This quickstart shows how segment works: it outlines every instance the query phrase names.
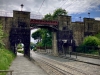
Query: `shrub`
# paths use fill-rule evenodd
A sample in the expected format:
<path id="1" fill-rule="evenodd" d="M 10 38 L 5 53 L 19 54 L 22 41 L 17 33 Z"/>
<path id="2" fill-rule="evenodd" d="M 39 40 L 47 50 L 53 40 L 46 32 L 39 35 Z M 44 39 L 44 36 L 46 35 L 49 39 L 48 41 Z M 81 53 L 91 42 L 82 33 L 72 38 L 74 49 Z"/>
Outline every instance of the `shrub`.
<path id="1" fill-rule="evenodd" d="M 100 45 L 100 41 L 97 37 L 93 36 L 89 36 L 85 37 L 82 44 L 78 47 L 77 46 L 77 50 L 76 48 L 77 52 L 85 53 L 89 53 L 89 54 L 93 53 L 98 52 L 97 49 L 98 49 L 98 45 Z"/>
<path id="2" fill-rule="evenodd" d="M 97 37 L 93 36 L 87 36 L 89 37 L 85 37 L 85 39 L 83 41 L 83 45 L 86 46 L 96 46 L 100 45 L 100 41 Z"/>
<path id="3" fill-rule="evenodd" d="M 0 23 L 0 70 L 7 70 L 9 67 L 15 56 L 12 52 L 4 48 L 4 44 L 5 45 L 3 41 L 4 39 L 4 38 L 8 35 L 4 33 L 2 29 L 3 29 L 3 27 Z M 6 75 L 6 73 L 0 73 L 0 75 Z"/>
<path id="4" fill-rule="evenodd" d="M 18 49 L 17 52 L 24 54 L 24 50 Z"/>
<path id="5" fill-rule="evenodd" d="M 37 49 L 38 48 L 34 47 L 33 51 L 36 51 Z"/>

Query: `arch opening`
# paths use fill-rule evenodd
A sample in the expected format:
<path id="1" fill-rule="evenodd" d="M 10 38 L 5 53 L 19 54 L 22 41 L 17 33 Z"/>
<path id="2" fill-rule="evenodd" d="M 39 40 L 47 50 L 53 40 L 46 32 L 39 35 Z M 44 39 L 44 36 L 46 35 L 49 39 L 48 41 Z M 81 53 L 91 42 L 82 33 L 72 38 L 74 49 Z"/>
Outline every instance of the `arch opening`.
<path id="1" fill-rule="evenodd" d="M 36 50 L 40 52 L 52 53 L 52 41 L 53 41 L 53 38 L 52 37 L 53 35 L 52 34 L 53 34 L 54 30 L 49 27 L 46 26 L 37 26 L 36 28 L 31 30 L 31 42 L 34 43 L 34 48 L 33 49 L 35 52 Z M 33 40 L 32 35 L 35 31 L 40 31 L 41 32 L 41 35 L 36 38 L 35 38 Z M 43 39 L 43 36 L 45 39 Z M 37 27 L 38 29 L 36 29 Z M 31 28 L 32 28 L 32 27 Z M 33 27 L 34 28 L 34 27 Z M 41 35 L 42 35 L 42 36 Z M 35 37 L 35 36 L 34 36 Z M 49 41 L 48 41 L 49 40 Z"/>
<path id="2" fill-rule="evenodd" d="M 22 43 L 18 43 L 16 47 L 17 47 L 16 50 L 17 50 L 17 54 L 25 55 L 24 54 L 24 44 Z"/>

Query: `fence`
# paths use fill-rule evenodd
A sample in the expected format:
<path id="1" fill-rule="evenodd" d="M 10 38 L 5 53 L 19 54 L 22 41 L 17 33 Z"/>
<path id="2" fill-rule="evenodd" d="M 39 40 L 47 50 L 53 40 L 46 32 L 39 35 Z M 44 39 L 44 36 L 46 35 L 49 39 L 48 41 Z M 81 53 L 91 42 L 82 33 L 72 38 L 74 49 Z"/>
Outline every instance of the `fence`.
<path id="1" fill-rule="evenodd" d="M 68 57 L 72 58 L 70 57 L 74 58 L 77 58 L 77 56 L 80 56 L 94 58 L 98 58 L 96 59 L 100 58 L 100 47 L 96 46 L 75 46 L 71 49 L 73 50 L 71 52 L 68 48 L 63 50 L 64 51 L 60 52 L 59 53 L 60 56 Z"/>
<path id="2" fill-rule="evenodd" d="M 7 75 L 5 74 L 9 72 L 11 74 L 6 74 L 8 75 L 12 75 L 13 70 L 0 70 L 0 75 Z"/>
<path id="3" fill-rule="evenodd" d="M 11 17 L 13 17 L 13 13 L 11 12 L 0 11 L 0 16 Z"/>
<path id="4" fill-rule="evenodd" d="M 0 16 L 9 17 L 13 17 L 13 12 L 0 11 Z M 39 14 L 30 14 L 30 18 L 33 19 L 42 19 L 43 17 L 43 15 Z"/>
<path id="5" fill-rule="evenodd" d="M 75 48 L 75 52 L 80 53 L 89 54 L 93 55 L 97 55 L 100 56 L 100 48 L 97 46 L 81 46 L 83 47 L 79 46 L 76 46 Z"/>

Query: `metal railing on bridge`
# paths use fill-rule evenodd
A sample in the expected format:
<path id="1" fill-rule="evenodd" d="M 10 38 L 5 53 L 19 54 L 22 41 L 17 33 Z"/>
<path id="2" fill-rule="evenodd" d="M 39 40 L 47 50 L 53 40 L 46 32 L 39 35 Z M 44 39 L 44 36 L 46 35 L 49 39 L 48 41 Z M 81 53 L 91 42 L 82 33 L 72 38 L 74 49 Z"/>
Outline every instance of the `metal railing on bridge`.
<path id="1" fill-rule="evenodd" d="M 0 16 L 7 17 L 13 17 L 13 12 L 0 11 Z M 33 19 L 42 19 L 43 17 L 43 15 L 39 14 L 30 14 L 30 18 Z"/>
<path id="2" fill-rule="evenodd" d="M 9 17 L 13 17 L 13 13 L 12 12 L 0 11 L 0 16 Z"/>

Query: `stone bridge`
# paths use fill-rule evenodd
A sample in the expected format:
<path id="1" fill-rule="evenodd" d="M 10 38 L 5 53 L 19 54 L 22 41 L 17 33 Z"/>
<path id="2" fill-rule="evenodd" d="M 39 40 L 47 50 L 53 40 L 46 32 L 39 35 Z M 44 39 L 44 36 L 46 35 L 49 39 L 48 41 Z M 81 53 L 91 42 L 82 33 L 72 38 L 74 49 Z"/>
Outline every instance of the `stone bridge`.
<path id="1" fill-rule="evenodd" d="M 0 22 L 3 26 L 3 29 L 6 34 L 8 34 L 8 36 L 4 39 L 5 47 L 12 50 L 16 55 L 16 48 L 17 44 L 22 43 L 24 44 L 24 55 L 30 57 L 30 30 L 36 28 L 36 27 L 40 27 L 47 28 L 51 30 L 53 34 L 52 37 L 52 42 L 53 48 L 52 46 L 53 54 L 53 55 L 58 56 L 59 54 L 64 52 L 64 50 L 73 50 L 74 46 L 77 46 L 81 44 L 85 36 L 92 35 L 94 35 L 100 31 L 100 21 L 96 21 L 95 19 L 91 18 L 84 18 L 84 21 L 82 22 L 71 22 L 71 16 L 59 15 L 57 20 L 55 21 L 51 21 L 36 19 L 30 19 L 30 12 L 24 11 L 18 11 L 14 10 L 13 13 L 13 17 L 10 17 L 0 16 Z"/>

